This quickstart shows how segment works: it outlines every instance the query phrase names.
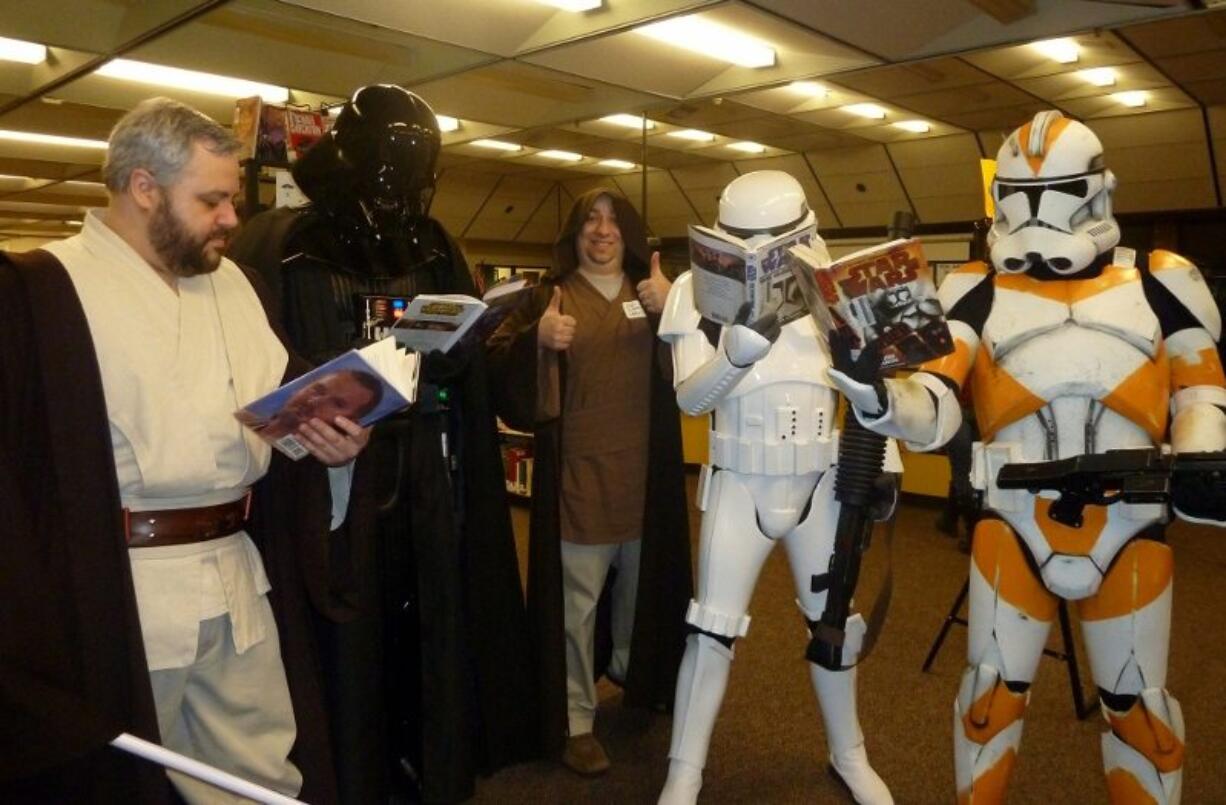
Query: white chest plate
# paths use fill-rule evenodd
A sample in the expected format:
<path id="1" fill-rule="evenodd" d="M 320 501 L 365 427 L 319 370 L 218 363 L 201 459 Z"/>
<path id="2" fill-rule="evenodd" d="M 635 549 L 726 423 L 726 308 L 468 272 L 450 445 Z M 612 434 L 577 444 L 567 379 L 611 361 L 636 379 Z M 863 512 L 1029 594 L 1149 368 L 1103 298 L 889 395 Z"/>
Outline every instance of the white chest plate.
<path id="1" fill-rule="evenodd" d="M 745 473 L 770 475 L 799 474 L 827 469 L 834 460 L 834 442 L 832 438 L 837 397 L 824 378 L 829 359 L 817 338 L 814 325 L 808 317 L 786 325 L 768 355 L 757 363 L 718 406 L 714 413 L 711 436 L 711 464 Z"/>

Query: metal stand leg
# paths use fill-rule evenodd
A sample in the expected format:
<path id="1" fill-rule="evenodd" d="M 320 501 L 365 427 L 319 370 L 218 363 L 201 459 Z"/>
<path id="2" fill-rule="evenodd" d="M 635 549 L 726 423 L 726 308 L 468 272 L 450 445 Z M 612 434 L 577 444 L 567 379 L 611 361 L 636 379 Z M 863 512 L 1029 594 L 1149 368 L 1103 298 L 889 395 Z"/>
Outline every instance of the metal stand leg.
<path id="1" fill-rule="evenodd" d="M 1099 700 L 1096 694 L 1092 700 L 1087 702 L 1082 688 L 1080 672 L 1066 601 L 1059 602 L 1058 613 L 1062 639 L 1063 651 L 1044 648 L 1044 654 L 1067 664 L 1076 717 L 1080 720 L 1084 720 L 1096 709 Z M 969 593 L 969 578 L 961 588 L 943 622 L 922 666 L 922 672 L 928 672 L 943 644 L 953 624 L 967 625 L 967 621 L 959 613 Z"/>
<path id="2" fill-rule="evenodd" d="M 931 647 L 922 667 L 922 672 L 928 672 L 946 638 L 949 631 L 953 624 L 967 625 L 967 621 L 958 614 L 969 593 L 969 578 L 961 588 L 940 629 Z"/>

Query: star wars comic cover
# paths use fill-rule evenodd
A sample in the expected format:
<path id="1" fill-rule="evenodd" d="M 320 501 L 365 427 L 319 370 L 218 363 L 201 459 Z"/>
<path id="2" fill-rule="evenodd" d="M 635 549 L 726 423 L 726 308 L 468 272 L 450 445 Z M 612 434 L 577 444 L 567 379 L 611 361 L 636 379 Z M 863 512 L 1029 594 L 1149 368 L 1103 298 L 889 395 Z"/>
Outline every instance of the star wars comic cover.
<path id="1" fill-rule="evenodd" d="M 821 241 L 813 241 L 811 228 L 786 234 L 753 248 L 733 235 L 705 227 L 690 225 L 689 230 L 689 251 L 695 301 L 700 314 L 707 319 L 726 325 L 734 324 L 743 306 L 749 304 L 749 312 L 743 321 L 754 321 L 773 309 L 782 325 L 800 318 L 809 312 L 790 266 L 794 260 L 789 251 L 794 245 L 808 246 Z"/>
<path id="2" fill-rule="evenodd" d="M 789 265 L 809 309 L 823 334 L 839 330 L 851 345 L 853 360 L 870 343 L 879 340 L 883 357 L 881 369 L 913 366 L 954 351 L 953 340 L 940 304 L 932 274 L 919 239 L 893 241 L 853 253 L 833 262 L 824 254 L 803 245 L 794 246 L 789 252 L 795 259 Z"/>

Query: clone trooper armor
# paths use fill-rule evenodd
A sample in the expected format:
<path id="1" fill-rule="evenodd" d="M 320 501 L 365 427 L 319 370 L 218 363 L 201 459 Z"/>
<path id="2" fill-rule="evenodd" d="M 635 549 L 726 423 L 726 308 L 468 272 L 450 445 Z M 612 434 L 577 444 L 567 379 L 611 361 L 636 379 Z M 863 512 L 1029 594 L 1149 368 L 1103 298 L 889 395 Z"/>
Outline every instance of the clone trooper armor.
<path id="1" fill-rule="evenodd" d="M 1089 657 L 1109 729 L 1102 737 L 1103 760 L 1112 803 L 1180 801 L 1184 730 L 1180 705 L 1165 689 L 1171 603 L 1172 558 L 1168 546 L 1145 537 L 1168 519 L 1164 504 L 1125 504 L 1087 508 L 1081 528 L 1064 526 L 1047 516 L 1054 495 L 996 488 L 996 473 L 1004 463 L 1042 461 L 1121 448 L 1160 446 L 1167 437 L 1173 452 L 1217 451 L 1226 447 L 1226 389 L 1215 343 L 1220 336 L 1220 316 L 1196 266 L 1170 252 L 1155 251 L 1144 266 L 1136 263 L 1130 250 L 1116 248 L 1120 231 L 1111 215 L 1110 195 L 1116 181 L 1103 165 L 1101 144 L 1086 126 L 1045 111 L 1011 135 L 1000 150 L 993 190 L 997 210 L 989 238 L 991 264 L 969 263 L 946 279 L 939 294 L 957 344 L 954 354 L 930 362 L 909 379 L 887 382 L 884 412 L 874 392 L 833 371 L 831 378 L 853 398 L 863 424 L 926 451 L 948 441 L 960 422 L 956 390 L 968 381 L 983 442 L 976 445 L 971 481 L 983 491 L 989 515 L 976 528 L 970 573 L 969 660 L 955 704 L 955 764 L 960 803 L 1002 802 L 1020 741 L 1029 688 L 1060 599 L 1076 601 Z"/>
<path id="2" fill-rule="evenodd" d="M 760 568 L 778 540 L 788 552 L 802 616 L 815 624 L 824 610 L 825 594 L 811 592 L 811 577 L 827 571 L 833 549 L 838 507 L 833 494 L 837 435 L 833 424 L 838 397 L 823 377 L 829 360 L 810 317 L 786 324 L 775 341 L 743 324 L 708 330 L 696 307 L 690 273 L 685 273 L 672 285 L 658 333 L 672 348 L 675 387 L 680 408 L 692 415 L 713 413 L 709 461 L 700 483 L 698 506 L 703 512 L 697 591 L 685 617 L 692 628 L 678 676 L 668 779 L 659 801 L 671 805 L 696 802 L 710 739 L 726 687 L 735 639 L 747 633 L 750 619 L 746 611 Z M 892 803 L 888 789 L 868 764 L 855 705 L 855 659 L 866 627 L 858 613 L 847 624 L 846 669 L 832 672 L 811 664 L 810 674 L 821 707 L 833 767 L 851 789 L 858 803 Z M 809 231 L 814 248 L 825 249 L 798 181 L 779 171 L 761 171 L 741 176 L 726 187 L 721 197 L 718 227 L 754 244 L 790 232 Z"/>

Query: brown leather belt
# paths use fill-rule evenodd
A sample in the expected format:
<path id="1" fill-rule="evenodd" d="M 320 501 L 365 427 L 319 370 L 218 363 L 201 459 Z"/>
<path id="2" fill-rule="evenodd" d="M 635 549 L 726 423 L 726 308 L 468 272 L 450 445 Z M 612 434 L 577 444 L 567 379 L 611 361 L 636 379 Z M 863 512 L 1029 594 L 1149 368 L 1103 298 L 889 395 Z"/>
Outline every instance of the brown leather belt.
<path id="1" fill-rule="evenodd" d="M 196 543 L 231 535 L 243 529 L 249 515 L 251 496 L 249 491 L 243 498 L 227 503 L 204 507 L 148 511 L 132 511 L 124 509 L 125 535 L 128 548 L 155 547 Z"/>

